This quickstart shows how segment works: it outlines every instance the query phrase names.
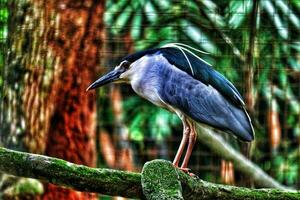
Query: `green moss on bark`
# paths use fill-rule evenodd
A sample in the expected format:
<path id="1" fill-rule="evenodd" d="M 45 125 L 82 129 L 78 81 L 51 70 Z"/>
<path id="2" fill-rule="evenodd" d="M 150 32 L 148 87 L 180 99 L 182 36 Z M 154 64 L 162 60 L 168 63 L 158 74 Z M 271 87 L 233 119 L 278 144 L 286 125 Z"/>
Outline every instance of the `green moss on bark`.
<path id="1" fill-rule="evenodd" d="M 0 171 L 17 176 L 29 177 L 43 180 L 57 185 L 69 187 L 79 191 L 95 192 L 110 195 L 115 195 L 133 198 L 138 198 L 142 197 L 141 179 L 141 175 L 137 173 L 127 172 L 117 170 L 105 169 L 99 169 L 87 167 L 82 165 L 78 165 L 59 159 L 45 156 L 26 153 L 14 151 L 3 148 L 0 147 Z"/>
<path id="2" fill-rule="evenodd" d="M 76 190 L 83 191 L 94 192 L 109 195 L 133 198 L 162 199 L 187 199 L 191 200 L 195 199 L 217 199 L 228 200 L 251 199 L 287 199 L 291 200 L 296 199 L 300 199 L 300 192 L 274 189 L 252 189 L 211 183 L 201 180 L 196 177 L 191 177 L 173 166 L 170 162 L 162 160 L 154 160 L 146 163 L 143 169 L 142 174 L 108 169 L 100 169 L 92 168 L 81 165 L 77 165 L 60 159 L 44 156 L 14 151 L 0 147 L 0 171 L 12 175 L 25 177 L 39 179 L 61 186 L 65 186 Z M 29 188 L 23 187 L 24 190 Z"/>
<path id="3" fill-rule="evenodd" d="M 160 200 L 169 199 L 179 199 L 177 200 L 183 199 L 182 193 L 182 189 L 177 170 L 174 168 L 170 162 L 162 160 L 154 160 L 156 161 L 147 162 L 144 166 L 142 173 L 142 179 L 141 179 L 143 191 L 147 199 L 151 200 L 162 199 Z"/>
<path id="4" fill-rule="evenodd" d="M 212 200 L 219 199 L 226 200 L 255 199 L 261 200 L 270 199 L 291 199 L 300 199 L 300 192 L 292 191 L 287 191 L 276 189 L 253 189 L 210 183 L 202 180 L 197 177 L 191 177 L 173 166 L 170 162 L 162 160 L 154 160 L 145 164 L 142 174 L 142 180 L 143 192 L 148 199 L 183 199 L 196 200 L 200 199 L 205 200 Z"/>

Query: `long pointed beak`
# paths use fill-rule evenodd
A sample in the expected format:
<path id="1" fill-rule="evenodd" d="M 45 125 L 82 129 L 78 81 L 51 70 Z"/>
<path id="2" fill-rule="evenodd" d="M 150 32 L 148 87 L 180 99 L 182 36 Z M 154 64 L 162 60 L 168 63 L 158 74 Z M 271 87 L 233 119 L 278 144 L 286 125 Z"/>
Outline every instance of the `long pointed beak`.
<path id="1" fill-rule="evenodd" d="M 89 86 L 86 90 L 87 91 L 94 89 L 98 87 L 100 87 L 107 84 L 119 79 L 120 76 L 124 71 L 120 69 L 116 69 L 114 70 L 110 72 L 109 72 L 98 79 Z"/>

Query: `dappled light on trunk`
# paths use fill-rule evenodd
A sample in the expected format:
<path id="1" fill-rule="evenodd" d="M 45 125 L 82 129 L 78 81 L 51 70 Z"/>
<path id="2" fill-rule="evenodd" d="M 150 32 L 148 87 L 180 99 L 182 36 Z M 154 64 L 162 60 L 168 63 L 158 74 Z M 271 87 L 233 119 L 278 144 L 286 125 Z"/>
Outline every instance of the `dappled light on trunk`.
<path id="1" fill-rule="evenodd" d="M 234 167 L 232 162 L 224 160 L 221 160 L 221 178 L 223 183 L 225 184 L 234 185 L 235 181 L 234 176 Z"/>
<path id="2" fill-rule="evenodd" d="M 268 133 L 271 151 L 275 156 L 277 152 L 281 141 L 281 127 L 279 118 L 278 107 L 276 100 L 272 99 L 270 104 L 271 104 L 268 109 L 267 121 L 268 125 Z"/>

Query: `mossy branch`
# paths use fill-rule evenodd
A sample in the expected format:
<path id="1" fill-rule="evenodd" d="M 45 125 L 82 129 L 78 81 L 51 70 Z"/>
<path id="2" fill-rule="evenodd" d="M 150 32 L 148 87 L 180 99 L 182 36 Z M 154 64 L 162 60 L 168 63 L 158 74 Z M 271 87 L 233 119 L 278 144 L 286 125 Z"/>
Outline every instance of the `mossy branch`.
<path id="1" fill-rule="evenodd" d="M 139 173 L 126 172 L 117 170 L 92 168 L 81 165 L 74 164 L 60 159 L 34 154 L 15 151 L 0 147 L 0 170 L 1 172 L 17 176 L 39 179 L 48 182 L 61 186 L 69 187 L 79 191 L 83 191 L 99 193 L 110 195 L 134 198 L 139 198 L 142 196 L 141 177 Z"/>
<path id="2" fill-rule="evenodd" d="M 142 174 L 108 169 L 97 169 L 71 163 L 60 159 L 39 155 L 14 151 L 0 147 L 0 171 L 12 175 L 38 179 L 58 185 L 72 188 L 81 191 L 94 192 L 109 195 L 113 195 L 133 198 L 162 199 L 245 199 L 300 199 L 300 192 L 288 191 L 273 189 L 252 189 L 215 184 L 204 181 L 197 178 L 192 178 L 174 167 L 170 162 L 162 160 L 155 160 L 145 164 Z"/>
<path id="3" fill-rule="evenodd" d="M 205 200 L 213 200 L 217 199 L 224 200 L 237 200 L 244 199 L 251 200 L 249 199 L 262 200 L 271 199 L 282 200 L 300 199 L 300 192 L 288 190 L 272 189 L 255 189 L 210 183 L 202 180 L 197 177 L 193 178 L 174 167 L 170 162 L 163 160 L 154 160 L 145 164 L 142 173 L 142 184 L 144 193 L 147 199 L 183 199 L 196 200 L 200 199 Z"/>

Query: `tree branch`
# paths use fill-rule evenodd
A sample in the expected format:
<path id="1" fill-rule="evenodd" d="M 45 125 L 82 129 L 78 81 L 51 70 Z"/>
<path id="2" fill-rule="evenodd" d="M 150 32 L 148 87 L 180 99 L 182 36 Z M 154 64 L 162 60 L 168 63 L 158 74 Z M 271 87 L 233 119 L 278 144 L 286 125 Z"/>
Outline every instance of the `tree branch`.
<path id="1" fill-rule="evenodd" d="M 39 179 L 61 186 L 69 187 L 79 191 L 93 192 L 116 196 L 121 196 L 133 198 L 139 198 L 142 196 L 141 179 L 141 175 L 137 173 L 127 172 L 117 170 L 90 168 L 82 165 L 78 165 L 59 159 L 40 155 L 21 152 L 11 150 L 0 147 L 0 170 L 1 172 L 17 176 Z"/>
<path id="2" fill-rule="evenodd" d="M 176 195 L 185 199 L 199 199 L 199 195 L 203 199 L 240 199 L 244 198 L 251 199 L 300 199 L 300 192 L 287 191 L 275 189 L 252 189 L 214 184 L 195 178 L 190 177 L 173 166 L 170 162 L 162 160 L 156 160 L 149 162 L 144 166 L 142 174 L 108 169 L 97 169 L 71 163 L 60 159 L 44 156 L 10 150 L 0 147 L 0 171 L 6 173 L 13 175 L 39 179 L 58 185 L 72 188 L 76 190 L 83 191 L 93 192 L 110 195 L 122 196 L 132 198 L 145 198 L 150 199 L 153 194 L 162 198 L 160 199 L 168 199 L 168 196 L 172 196 Z M 170 189 L 170 184 L 173 188 Z"/>
<path id="3" fill-rule="evenodd" d="M 292 189 L 285 186 L 281 184 L 274 179 L 263 171 L 262 169 L 246 158 L 229 145 L 222 137 L 214 133 L 209 129 L 199 126 L 198 127 L 198 140 L 209 148 L 216 154 L 225 159 L 233 162 L 236 169 L 254 180 L 255 183 L 262 187 L 268 187 L 280 189 L 284 190 L 288 190 Z"/>
<path id="4" fill-rule="evenodd" d="M 196 177 L 193 178 L 176 168 L 174 168 L 171 162 L 162 160 L 154 160 L 145 164 L 142 173 L 142 184 L 144 193 L 147 199 L 183 199 L 196 200 L 200 199 L 205 200 L 213 200 L 217 199 L 224 200 L 228 200 L 253 199 L 257 200 L 274 199 L 278 200 L 281 199 L 300 199 L 300 192 L 274 189 L 252 189 L 227 185 L 216 184 L 204 181 Z"/>

